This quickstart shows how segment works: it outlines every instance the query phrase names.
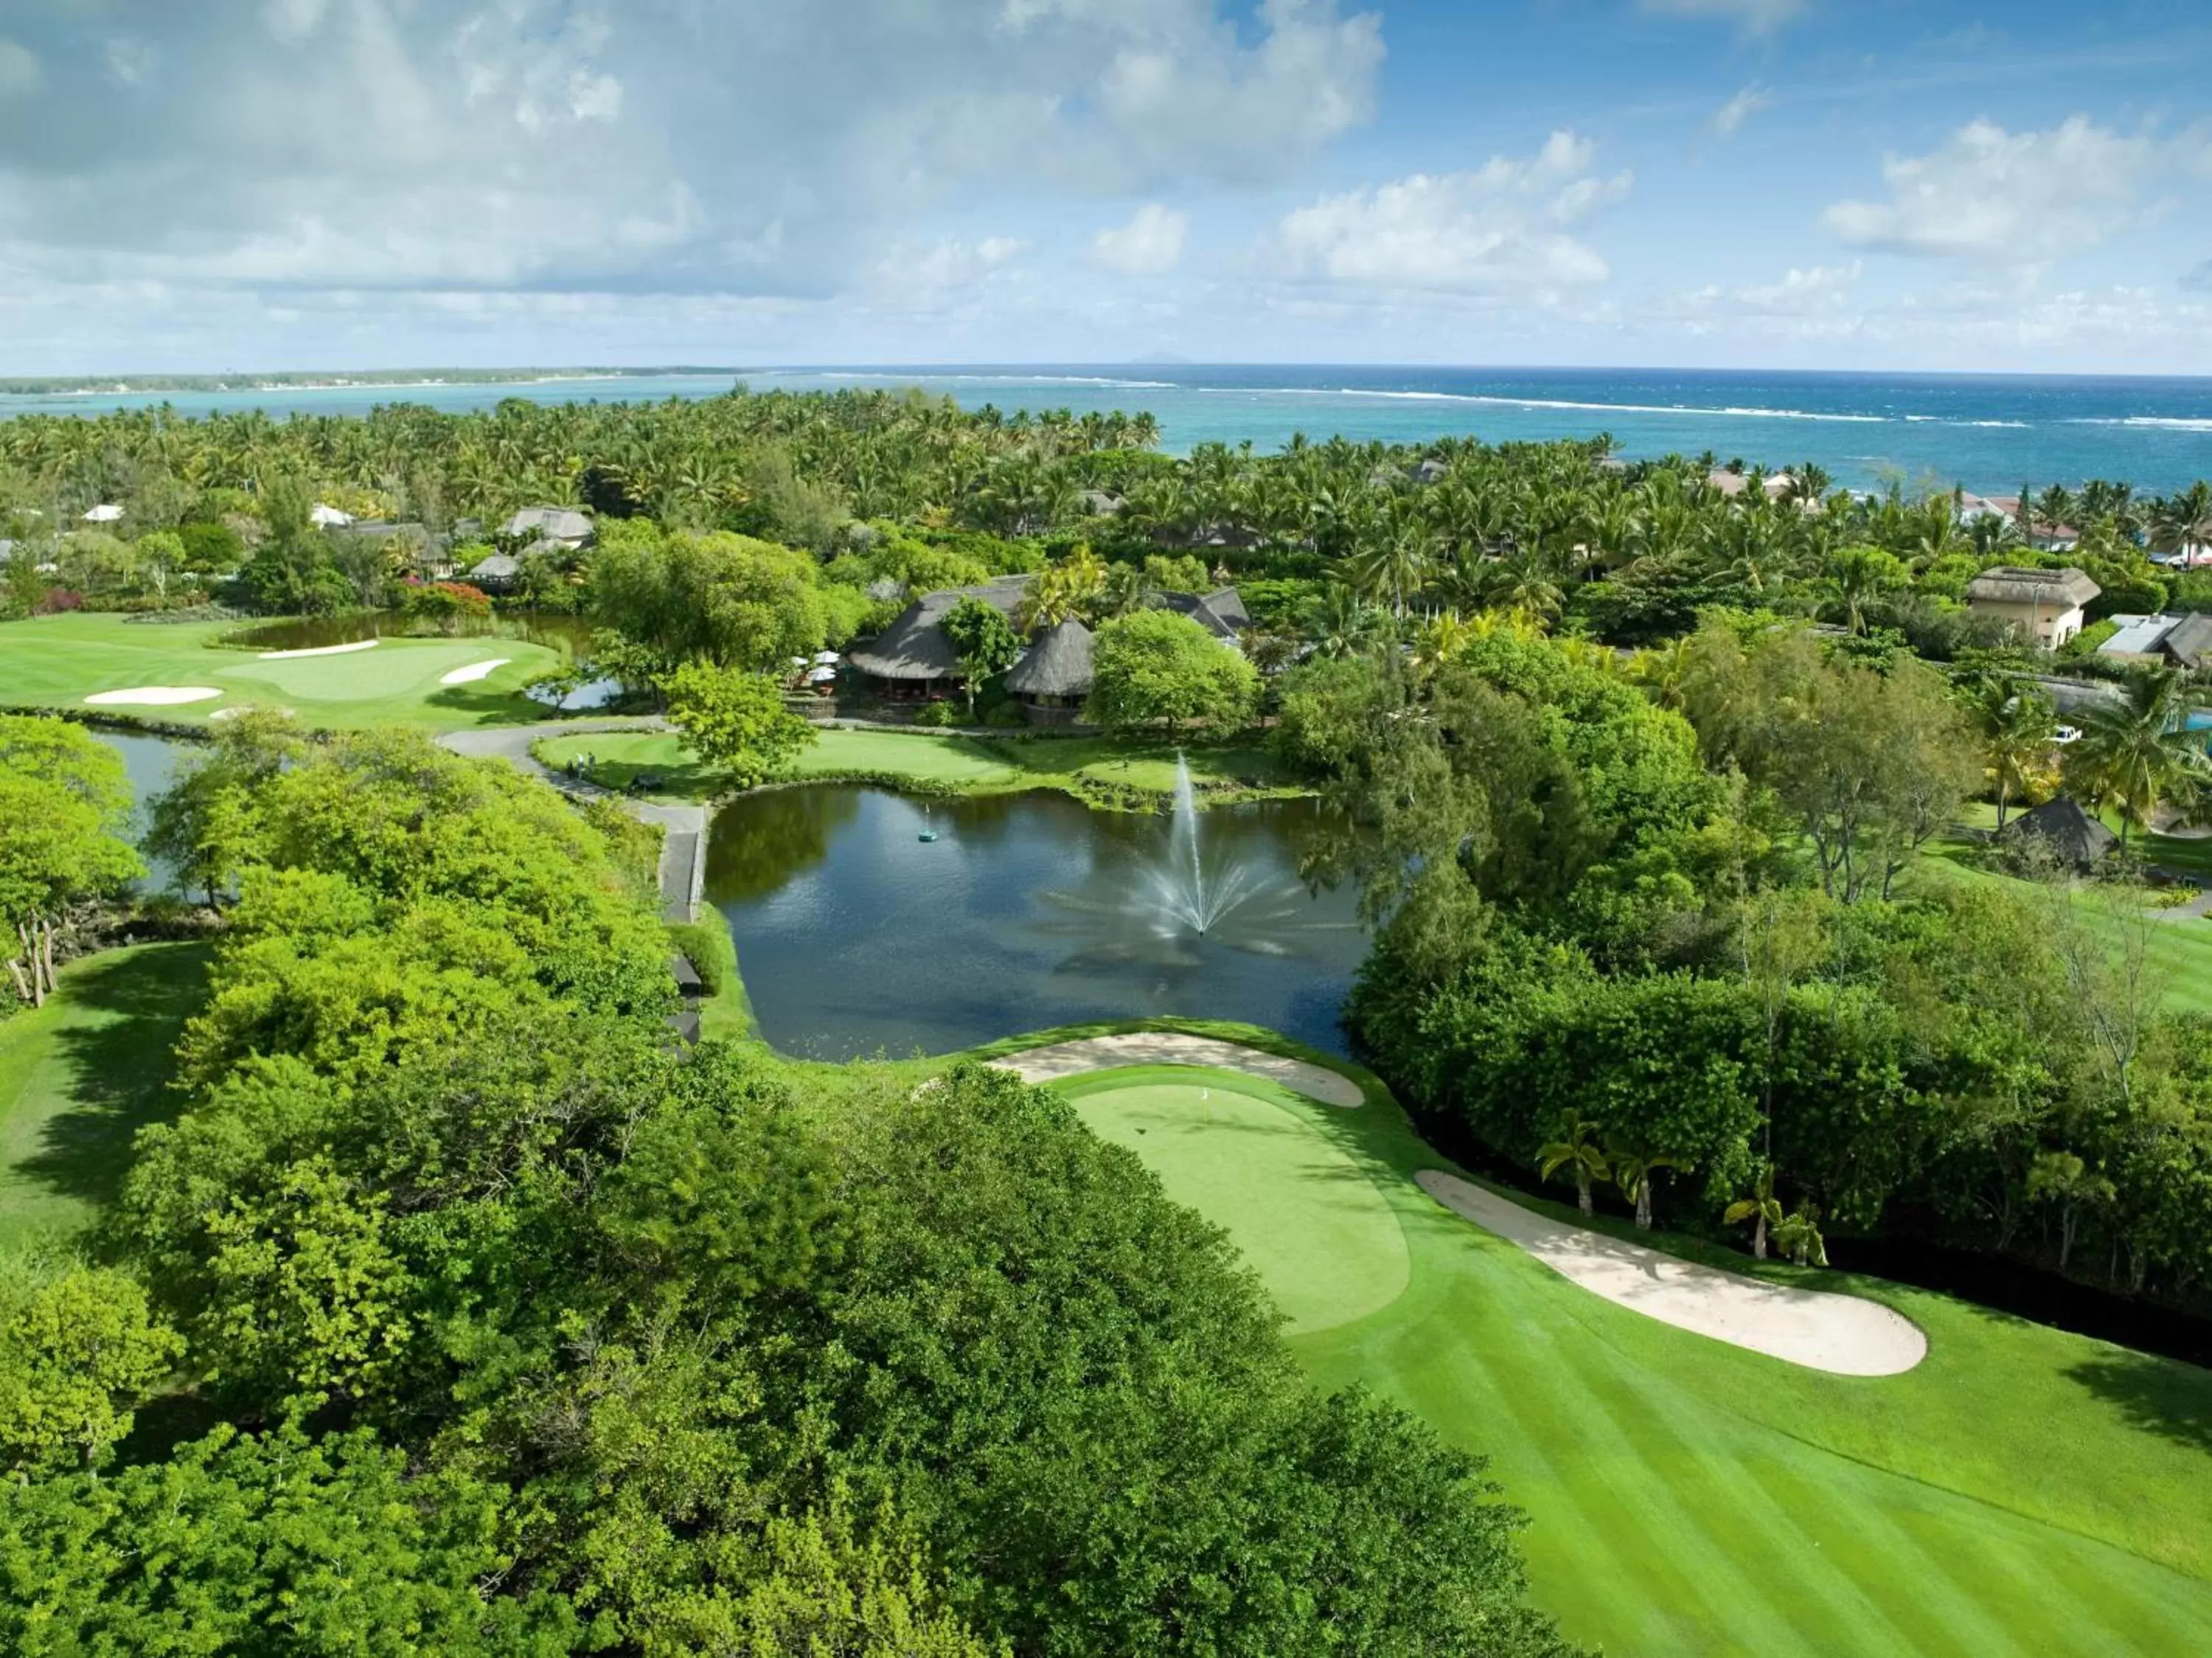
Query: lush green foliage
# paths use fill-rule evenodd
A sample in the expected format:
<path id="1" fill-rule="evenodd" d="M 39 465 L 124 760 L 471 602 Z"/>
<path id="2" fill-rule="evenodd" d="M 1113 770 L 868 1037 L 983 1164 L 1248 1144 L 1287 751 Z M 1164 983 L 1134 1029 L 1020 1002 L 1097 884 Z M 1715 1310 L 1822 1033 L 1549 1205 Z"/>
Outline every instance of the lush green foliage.
<path id="1" fill-rule="evenodd" d="M 685 661 L 660 681 L 671 717 L 688 744 L 703 760 L 726 774 L 735 787 L 746 789 L 787 773 L 793 759 L 816 740 L 813 726 L 786 707 L 778 682 L 764 674 L 717 667 L 700 659 Z"/>
<path id="2" fill-rule="evenodd" d="M 744 1651 L 1301 1654 L 1563 1652 L 1547 1622 L 1525 1609 L 1510 1511 L 1467 1458 L 1390 1406 L 1307 1387 L 1231 1247 L 1054 1097 L 1001 1072 L 966 1067 L 927 1088 L 850 1078 L 830 1101 L 755 1051 L 668 1043 L 665 950 L 635 844 L 512 773 L 387 733 L 304 747 L 278 722 L 230 735 L 164 816 L 238 884 L 204 1009 L 179 1055 L 190 1108 L 145 1133 L 104 1242 L 134 1276 L 71 1271 L 0 1299 L 0 1444 L 33 1478 L 0 1497 L 0 1569 L 23 1650 L 224 1649 L 252 1637 L 269 1651 Z M 135 1466 L 89 1472 L 171 1363 L 230 1424 Z"/>
<path id="3" fill-rule="evenodd" d="M 121 758 L 74 724 L 40 717 L 0 716 L 0 924 L 15 992 L 21 1001 L 40 1002 L 54 984 L 52 930 L 57 913 L 76 900 L 112 893 L 143 868 L 123 835 L 131 802 Z"/>
<path id="4" fill-rule="evenodd" d="M 1185 726 L 1202 720 L 1225 730 L 1236 730 L 1248 721 L 1259 699 L 1259 675 L 1249 662 L 1192 619 L 1165 610 L 1139 610 L 1102 625 L 1095 644 L 1093 686 L 1085 716 L 1096 723 L 1114 729 Z"/>

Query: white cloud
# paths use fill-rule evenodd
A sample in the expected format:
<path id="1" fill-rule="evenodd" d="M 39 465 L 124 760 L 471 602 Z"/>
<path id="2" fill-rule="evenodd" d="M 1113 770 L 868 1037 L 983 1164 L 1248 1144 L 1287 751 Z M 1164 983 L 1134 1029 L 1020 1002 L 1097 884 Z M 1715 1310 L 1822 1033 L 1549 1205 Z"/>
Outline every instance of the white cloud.
<path id="1" fill-rule="evenodd" d="M 1287 216 L 1276 229 L 1272 251 L 1287 275 L 1366 286 L 1544 294 L 1601 283 L 1609 273 L 1598 252 L 1569 233 L 1571 228 L 1626 195 L 1633 181 L 1626 171 L 1603 178 L 1594 173 L 1595 145 L 1571 132 L 1559 131 L 1527 160 L 1495 156 L 1479 170 L 1443 175 L 1418 174 L 1385 186 L 1327 198 Z"/>
<path id="2" fill-rule="evenodd" d="M 1760 34 L 1771 32 L 1807 10 L 1809 0 L 1638 0 L 1642 10 L 1658 15 L 1734 22 L 1748 34 Z"/>
<path id="3" fill-rule="evenodd" d="M 1778 282 L 1739 287 L 1733 291 L 1732 302 L 1736 307 L 1766 315 L 1801 315 L 1834 308 L 1846 301 L 1863 272 L 1863 262 L 1855 261 L 1847 266 L 1791 267 Z"/>
<path id="4" fill-rule="evenodd" d="M 1724 139 L 1733 137 L 1751 116 L 1772 107 L 1775 99 L 1763 87 L 1754 84 L 1744 88 L 1716 111 L 1710 122 L 1710 129 L 1716 137 Z"/>
<path id="5" fill-rule="evenodd" d="M 1100 232 L 1092 241 L 1091 256 L 1095 263 L 1109 270 L 1127 276 L 1159 276 L 1173 270 L 1181 259 L 1190 222 L 1189 214 L 1154 203 L 1141 206 L 1128 223 Z"/>
<path id="6" fill-rule="evenodd" d="M 2170 183 L 2212 175 L 2212 147 L 2200 132 L 2173 137 L 2121 135 L 2076 114 L 2053 129 L 2014 134 L 1984 119 L 1961 127 L 1942 149 L 1920 157 L 1891 157 L 1882 165 L 1888 200 L 1840 202 L 1826 210 L 1824 222 L 1851 246 L 2005 266 L 2036 266 L 2078 252 L 2159 216 L 2171 205 L 2159 192 Z"/>
<path id="7" fill-rule="evenodd" d="M 0 98 L 27 96 L 37 90 L 43 78 L 40 64 L 36 56 L 19 44 L 0 37 Z"/>
<path id="8" fill-rule="evenodd" d="M 15 46 L 0 48 L 0 268 L 63 287 L 156 283 L 171 291 L 242 287 L 302 307 L 307 289 L 426 293 L 469 284 L 551 291 L 809 296 L 864 290 L 882 250 L 916 236 L 941 212 L 1012 189 L 1133 198 L 1185 184 L 1279 180 L 1372 113 L 1383 50 L 1378 17 L 1340 0 L 843 0 L 836 7 L 758 0 L 503 0 L 465 8 L 404 0 L 119 0 L 33 6 L 23 21 L 0 0 Z M 132 82 L 129 119 L 119 118 L 108 76 Z"/>

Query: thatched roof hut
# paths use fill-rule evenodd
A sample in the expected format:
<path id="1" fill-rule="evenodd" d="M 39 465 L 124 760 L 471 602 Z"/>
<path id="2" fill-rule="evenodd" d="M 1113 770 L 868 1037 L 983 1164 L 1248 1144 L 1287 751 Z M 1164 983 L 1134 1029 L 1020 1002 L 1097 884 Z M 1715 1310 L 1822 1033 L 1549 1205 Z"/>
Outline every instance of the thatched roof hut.
<path id="1" fill-rule="evenodd" d="M 2001 832 L 2001 838 L 2017 846 L 2032 838 L 2039 841 L 2061 862 L 2077 867 L 2087 867 L 2106 856 L 2117 844 L 2118 838 L 2112 831 L 2090 815 L 2070 796 L 2060 795 L 2013 819 Z"/>
<path id="2" fill-rule="evenodd" d="M 2085 571 L 2071 566 L 2057 570 L 1999 565 L 1985 570 L 1968 582 L 1965 590 L 1968 600 L 2002 605 L 2079 607 L 2097 598 L 2102 589 Z"/>
<path id="3" fill-rule="evenodd" d="M 1059 706 L 1087 698 L 1092 686 L 1094 636 L 1079 620 L 1070 619 L 1042 632 L 1005 678 L 1006 691 L 1023 700 Z"/>
<path id="4" fill-rule="evenodd" d="M 966 598 L 977 598 L 1011 615 L 1024 596 L 1031 577 L 1021 576 L 1000 578 L 979 586 L 939 590 L 916 599 L 874 642 L 848 653 L 848 661 L 860 671 L 878 679 L 915 686 L 957 680 L 961 676 L 957 655 L 940 626 L 943 617 Z"/>

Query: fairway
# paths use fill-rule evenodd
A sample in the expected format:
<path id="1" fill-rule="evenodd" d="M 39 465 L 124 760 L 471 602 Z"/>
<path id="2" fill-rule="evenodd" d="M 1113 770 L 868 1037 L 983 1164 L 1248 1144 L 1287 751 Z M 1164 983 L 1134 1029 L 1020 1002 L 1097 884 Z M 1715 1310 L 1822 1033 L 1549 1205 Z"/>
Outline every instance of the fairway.
<path id="1" fill-rule="evenodd" d="M 219 688 L 221 698 L 163 705 L 113 707 L 111 711 L 183 722 L 202 722 L 227 709 L 252 704 L 289 707 L 310 725 L 342 728 L 396 722 L 438 730 L 544 719 L 549 710 L 520 694 L 526 686 L 567 669 L 564 654 L 550 646 L 511 638 L 386 638 L 372 648 L 343 654 L 268 658 L 252 651 L 216 648 L 212 642 L 239 626 L 232 623 L 139 624 L 113 615 L 78 613 L 0 624 L 0 704 L 81 708 L 97 693 L 167 687 Z M 446 685 L 444 677 L 495 657 L 509 659 L 480 680 Z"/>
<path id="2" fill-rule="evenodd" d="M 1653 1240 L 1682 1254 L 1786 1283 L 1875 1294 L 1928 1332 L 1929 1358 L 1906 1375 L 1875 1379 L 1826 1375 L 1668 1326 L 1579 1289 L 1516 1247 L 1445 1211 L 1413 1186 L 1415 1173 L 1452 1166 L 1423 1144 L 1371 1077 L 1365 1109 L 1345 1112 L 1231 1073 L 1156 1067 L 1097 1073 L 1056 1085 L 1095 1130 L 1136 1151 L 1173 1195 L 1224 1227 L 1292 1316 L 1291 1348 L 1322 1386 L 1363 1385 L 1407 1405 L 1449 1438 L 1490 1456 L 1492 1474 L 1533 1520 L 1522 1539 L 1537 1599 L 1577 1638 L 1622 1655 L 2170 1655 L 2212 1649 L 2212 1375 L 1884 1283 L 1750 1262 L 1661 1234 Z M 1376 1201 L 1399 1230 L 1401 1254 L 1377 1239 Z"/>
<path id="3" fill-rule="evenodd" d="M 0 1023 L 0 1247 L 75 1233 L 91 1222 L 119 1189 L 137 1128 L 173 1114 L 183 1103 L 167 1092 L 172 1048 L 204 996 L 208 952 L 201 943 L 149 945 L 106 952 L 64 969 L 59 990 L 43 1009 L 19 1012 Z"/>

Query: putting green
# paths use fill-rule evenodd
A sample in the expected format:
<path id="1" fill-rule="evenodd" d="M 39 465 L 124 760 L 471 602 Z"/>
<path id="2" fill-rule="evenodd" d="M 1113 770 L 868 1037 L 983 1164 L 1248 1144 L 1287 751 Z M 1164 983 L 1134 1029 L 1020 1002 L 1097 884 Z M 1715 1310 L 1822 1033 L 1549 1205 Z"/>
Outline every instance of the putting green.
<path id="1" fill-rule="evenodd" d="M 1514 1245 L 1453 1215 L 1419 1192 L 1413 1175 L 1448 1163 L 1417 1138 L 1386 1090 L 1366 1076 L 1367 1106 L 1344 1112 L 1235 1075 L 1154 1067 L 1094 1074 L 1054 1084 L 1097 1131 L 1134 1149 L 1172 1194 L 1224 1228 L 1296 1319 L 1291 1347 L 1321 1386 L 1364 1386 L 1413 1410 L 1448 1440 L 1489 1457 L 1492 1474 L 1532 1521 L 1522 1539 L 1535 1598 L 1577 1640 L 1640 1658 L 1809 1652 L 1845 1658 L 2212 1653 L 2212 1373 L 2063 1333 L 1891 1283 L 1749 1262 L 1681 1237 L 1651 1240 L 1674 1253 L 1779 1282 L 1868 1295 L 1899 1309 L 1929 1335 L 1928 1359 L 1904 1375 L 1862 1379 L 1815 1372 L 1662 1324 L 1576 1286 Z M 1400 1233 L 1399 1251 L 1379 1242 L 1370 1203 L 1380 1200 Z M 1566 1206 L 1536 1203 L 1541 1213 L 1571 1221 Z M 1194 1127 L 1191 1094 L 1210 1089 Z"/>
<path id="2" fill-rule="evenodd" d="M 1319 1331 L 1358 1319 L 1388 1306 L 1407 1287 L 1411 1266 L 1405 1238 L 1388 1201 L 1358 1163 L 1308 1127 L 1301 1111 L 1267 1083 L 1210 1072 L 1206 1082 L 1108 1087 L 1078 1099 L 1078 1112 L 1094 1132 L 1138 1152 L 1175 1199 L 1205 1213 L 1228 1233 L 1287 1316 L 1291 1333 Z"/>
<path id="3" fill-rule="evenodd" d="M 83 707 L 88 696 L 139 687 L 219 687 L 222 697 L 191 704 L 125 710 L 181 722 L 203 722 L 224 710 L 250 704 L 289 707 L 313 726 L 349 728 L 397 722 L 440 730 L 544 719 L 547 710 L 520 694 L 527 686 L 567 668 L 564 653 L 540 643 L 506 638 L 388 638 L 368 650 L 273 659 L 214 645 L 234 624 L 137 624 L 113 615 L 78 613 L 0 624 L 0 704 Z M 442 676 L 495 655 L 511 659 L 478 681 L 446 685 Z"/>

